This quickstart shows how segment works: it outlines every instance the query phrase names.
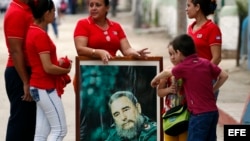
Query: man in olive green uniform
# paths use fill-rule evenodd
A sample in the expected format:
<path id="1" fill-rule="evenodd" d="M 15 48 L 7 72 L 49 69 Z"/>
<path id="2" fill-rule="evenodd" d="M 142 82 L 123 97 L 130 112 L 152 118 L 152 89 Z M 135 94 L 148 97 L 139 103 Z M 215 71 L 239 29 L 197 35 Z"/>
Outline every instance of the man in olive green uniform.
<path id="1" fill-rule="evenodd" d="M 114 120 L 114 124 L 111 127 L 108 138 L 107 137 L 106 141 L 156 141 L 157 139 L 157 131 L 156 122 L 155 122 L 151 120 L 146 116 L 141 113 L 141 108 L 140 104 L 132 93 L 128 91 L 118 91 L 111 96 L 109 101 L 109 105 L 112 116 Z"/>

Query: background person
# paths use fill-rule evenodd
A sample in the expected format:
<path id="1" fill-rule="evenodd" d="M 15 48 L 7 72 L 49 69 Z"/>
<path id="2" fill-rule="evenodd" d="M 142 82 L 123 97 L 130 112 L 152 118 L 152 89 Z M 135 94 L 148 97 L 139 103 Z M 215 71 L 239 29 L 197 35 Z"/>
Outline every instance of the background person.
<path id="1" fill-rule="evenodd" d="M 151 86 L 156 87 L 159 83 L 162 78 L 167 78 L 173 75 L 177 79 L 183 79 L 183 83 L 187 104 L 188 109 L 191 113 L 188 127 L 188 141 L 216 141 L 217 137 L 216 132 L 217 124 L 219 115 L 215 97 L 214 96 L 214 91 L 218 90 L 224 83 L 228 79 L 228 74 L 217 66 L 206 59 L 200 58 L 197 55 L 195 49 L 195 45 L 191 37 L 186 34 L 182 34 L 173 39 L 170 43 L 169 46 L 174 52 L 173 56 L 178 63 L 171 71 L 163 71 L 155 76 L 151 83 Z M 211 82 L 213 79 L 218 79 L 213 86 Z"/>
<path id="2" fill-rule="evenodd" d="M 53 0 L 55 7 L 55 17 L 53 22 L 51 23 L 55 37 L 58 38 L 59 37 L 59 33 L 58 26 L 59 26 L 61 21 L 60 22 L 61 18 L 60 20 L 61 16 L 60 18 L 61 15 L 60 10 L 60 0 Z M 46 30 L 48 31 L 49 27 L 48 25 Z"/>
<path id="3" fill-rule="evenodd" d="M 5 86 L 7 94 L 10 104 L 10 115 L 8 121 L 7 129 L 6 134 L 6 141 L 33 141 L 34 139 L 36 118 L 36 103 L 33 101 L 29 91 L 29 86 L 30 68 L 26 62 L 26 57 L 24 53 L 24 44 L 27 32 L 29 25 L 33 22 L 33 18 L 30 9 L 27 4 L 28 0 L 12 0 L 5 14 L 3 25 L 4 34 L 7 48 L 8 48 L 8 59 L 6 64 L 6 68 L 4 74 Z"/>
<path id="4" fill-rule="evenodd" d="M 57 58 L 56 47 L 48 35 L 46 31 L 46 26 L 54 20 L 55 16 L 55 8 L 54 4 L 52 0 L 32 0 L 28 3 L 32 11 L 34 18 L 34 24 L 30 25 L 29 29 L 27 33 L 26 44 L 26 51 L 32 71 L 30 79 L 30 92 L 37 106 L 36 121 L 36 128 L 35 137 L 34 141 L 62 141 L 66 135 L 67 131 L 67 127 L 63 104 L 57 90 L 57 79 L 69 73 L 71 69 L 71 63 L 68 68 L 60 67 L 59 62 Z"/>
<path id="5" fill-rule="evenodd" d="M 116 17 L 117 13 L 118 0 L 111 0 L 111 11 L 112 17 Z"/>
<path id="6" fill-rule="evenodd" d="M 109 132 L 109 137 L 105 140 L 108 141 L 119 141 L 124 140 L 131 141 L 135 140 L 152 141 L 156 141 L 157 139 L 157 129 L 156 122 L 150 120 L 147 116 L 143 115 L 140 104 L 132 93 L 128 91 L 118 91 L 112 95 L 111 96 L 108 104 L 113 118 L 114 119 L 114 123 L 111 128 Z"/>
<path id="7" fill-rule="evenodd" d="M 220 29 L 212 20 L 208 19 L 208 16 L 214 13 L 215 10 L 217 5 L 215 0 L 187 0 L 187 5 L 186 12 L 189 19 L 195 19 L 195 21 L 188 26 L 188 30 L 187 32 L 193 39 L 195 44 L 196 50 L 198 56 L 209 60 L 214 64 L 218 65 L 221 61 L 221 55 L 222 35 Z M 219 91 L 219 90 L 215 93 L 216 99 L 217 99 Z"/>

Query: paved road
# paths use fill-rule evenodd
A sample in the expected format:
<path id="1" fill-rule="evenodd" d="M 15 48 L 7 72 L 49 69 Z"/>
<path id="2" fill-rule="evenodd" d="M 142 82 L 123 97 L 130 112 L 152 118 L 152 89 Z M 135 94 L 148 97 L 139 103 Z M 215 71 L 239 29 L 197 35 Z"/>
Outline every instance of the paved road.
<path id="1" fill-rule="evenodd" d="M 218 100 L 218 106 L 227 113 L 228 113 L 235 119 L 239 121 L 241 116 L 245 100 L 249 92 L 250 78 L 250 73 L 244 68 L 235 68 L 235 60 L 222 60 L 221 67 L 229 72 L 230 77 L 226 84 L 221 88 L 220 93 Z M 145 47 L 149 48 L 153 56 L 164 56 L 164 66 L 171 66 L 166 48 L 168 43 L 169 39 L 164 32 L 153 32 L 156 30 L 152 30 L 135 31 L 132 27 L 132 19 L 130 14 L 125 13 L 123 14 L 118 14 L 118 18 L 113 19 L 120 22 L 124 28 L 130 42 L 133 48 L 140 49 Z M 52 26 L 49 27 L 49 33 L 57 46 L 58 53 L 58 57 L 68 55 L 69 59 L 75 60 L 76 52 L 74 47 L 73 36 L 73 31 L 76 23 L 79 18 L 87 16 L 83 14 L 80 15 L 67 15 L 62 18 L 62 23 L 59 27 L 59 37 L 60 38 L 56 39 L 52 31 Z M 0 26 L 0 72 L 2 77 L 0 80 L 0 140 L 4 140 L 6 131 L 6 126 L 8 118 L 9 110 L 9 103 L 5 91 L 3 76 L 7 55 L 7 51 L 5 45 L 2 28 L 3 30 L 2 24 Z M 65 141 L 75 141 L 75 97 L 72 84 L 70 84 L 65 88 L 65 93 L 62 98 L 67 116 L 68 132 L 67 136 L 65 137 Z M 218 141 L 223 141 L 223 125 L 218 124 L 218 128 L 217 133 L 218 137 Z M 73 77 L 75 70 L 74 66 L 69 76 Z M 0 15 L 0 19 L 1 23 L 3 22 L 3 15 Z"/>

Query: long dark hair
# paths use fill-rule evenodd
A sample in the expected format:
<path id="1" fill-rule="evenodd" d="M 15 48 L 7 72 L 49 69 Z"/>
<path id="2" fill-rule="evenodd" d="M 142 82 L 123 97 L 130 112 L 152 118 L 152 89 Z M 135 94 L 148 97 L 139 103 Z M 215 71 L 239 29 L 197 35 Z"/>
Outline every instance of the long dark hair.
<path id="1" fill-rule="evenodd" d="M 30 7 L 34 18 L 37 19 L 42 19 L 42 18 L 44 14 L 47 10 L 52 11 L 50 10 L 54 9 L 54 4 L 52 0 L 29 0 L 28 3 L 29 7 Z"/>
<path id="2" fill-rule="evenodd" d="M 198 3 L 200 6 L 201 10 L 205 16 L 207 16 L 211 14 L 214 14 L 214 12 L 216 9 L 217 5 L 216 0 L 191 0 L 192 3 L 196 6 Z"/>

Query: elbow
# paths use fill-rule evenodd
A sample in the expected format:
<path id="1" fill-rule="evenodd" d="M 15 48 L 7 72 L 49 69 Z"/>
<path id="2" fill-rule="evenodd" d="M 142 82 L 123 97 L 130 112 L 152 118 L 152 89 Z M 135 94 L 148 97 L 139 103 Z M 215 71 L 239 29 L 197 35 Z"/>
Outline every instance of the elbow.
<path id="1" fill-rule="evenodd" d="M 220 61 L 221 63 L 222 58 L 220 57 L 216 58 L 215 58 L 211 60 L 212 63 L 216 65 L 219 65 Z"/>
<path id="2" fill-rule="evenodd" d="M 223 58 L 219 57 L 216 62 L 216 63 L 218 66 L 221 61 L 222 59 Z"/>
<path id="3" fill-rule="evenodd" d="M 44 67 L 44 71 L 48 74 L 50 74 L 51 71 L 49 70 L 51 69 L 45 68 Z"/>
<path id="4" fill-rule="evenodd" d="M 221 73 L 221 80 L 222 78 L 225 82 L 229 77 L 229 76 L 227 72 L 223 71 Z"/>
<path id="5" fill-rule="evenodd" d="M 229 76 L 226 72 L 225 77 L 226 81 L 229 77 Z"/>
<path id="6" fill-rule="evenodd" d="M 77 47 L 76 51 L 78 56 L 83 56 L 83 54 L 80 48 L 79 50 Z"/>
<path id="7" fill-rule="evenodd" d="M 53 74 L 53 66 L 44 66 L 43 68 L 46 73 L 49 74 Z"/>

